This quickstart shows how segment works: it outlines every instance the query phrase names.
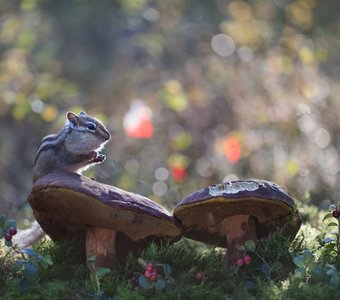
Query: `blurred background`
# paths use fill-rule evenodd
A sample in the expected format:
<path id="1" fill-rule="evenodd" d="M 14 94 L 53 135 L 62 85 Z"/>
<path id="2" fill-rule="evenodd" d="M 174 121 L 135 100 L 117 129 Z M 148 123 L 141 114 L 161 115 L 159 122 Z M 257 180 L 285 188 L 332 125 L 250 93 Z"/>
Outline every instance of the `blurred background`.
<path id="1" fill-rule="evenodd" d="M 340 57 L 340 2 L 336 0 L 255 0 L 249 1 L 205 0 L 106 0 L 96 1 L 0 0 L 0 213 L 21 219 L 33 219 L 26 200 L 31 188 L 31 174 L 35 152 L 44 135 L 59 131 L 64 124 L 66 111 L 84 111 L 101 119 L 113 134 L 113 139 L 104 150 L 107 160 L 86 174 L 98 180 L 148 197 L 170 209 L 185 196 L 207 185 L 240 178 L 256 178 L 270 180 L 286 187 L 291 194 L 299 200 L 321 205 L 339 200 L 340 190 L 339 158 L 340 140 Z"/>

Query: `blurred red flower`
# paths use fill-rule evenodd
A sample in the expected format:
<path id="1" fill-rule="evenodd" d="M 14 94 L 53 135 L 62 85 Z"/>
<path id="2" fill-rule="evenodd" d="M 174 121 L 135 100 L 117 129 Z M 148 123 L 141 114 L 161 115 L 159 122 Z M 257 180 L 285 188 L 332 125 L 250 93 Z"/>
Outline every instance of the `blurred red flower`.
<path id="1" fill-rule="evenodd" d="M 241 155 L 241 149 L 240 138 L 234 135 L 231 135 L 224 140 L 223 149 L 224 147 L 224 153 L 227 159 L 230 163 L 235 163 L 240 159 Z"/>
<path id="2" fill-rule="evenodd" d="M 183 166 L 179 166 L 174 165 L 170 166 L 170 171 L 171 175 L 175 181 L 179 182 L 185 180 L 188 175 L 187 171 L 186 170 Z"/>
<path id="3" fill-rule="evenodd" d="M 154 132 L 154 128 L 152 122 L 152 113 L 151 109 L 147 106 L 140 100 L 134 100 L 131 104 L 129 111 L 124 115 L 123 121 L 123 125 L 126 132 L 129 137 L 132 138 L 148 139 L 152 137 Z"/>

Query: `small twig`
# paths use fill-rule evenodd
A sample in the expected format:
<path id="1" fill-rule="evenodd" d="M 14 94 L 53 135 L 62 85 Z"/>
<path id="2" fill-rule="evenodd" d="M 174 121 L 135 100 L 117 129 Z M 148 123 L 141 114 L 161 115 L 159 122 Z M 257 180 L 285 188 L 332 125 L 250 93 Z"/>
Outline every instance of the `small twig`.
<path id="1" fill-rule="evenodd" d="M 21 255 L 23 259 L 27 259 L 26 258 L 24 254 L 21 250 L 18 250 L 14 247 L 16 246 L 11 246 L 11 250 L 9 252 L 12 250 L 18 254 L 20 254 Z"/>

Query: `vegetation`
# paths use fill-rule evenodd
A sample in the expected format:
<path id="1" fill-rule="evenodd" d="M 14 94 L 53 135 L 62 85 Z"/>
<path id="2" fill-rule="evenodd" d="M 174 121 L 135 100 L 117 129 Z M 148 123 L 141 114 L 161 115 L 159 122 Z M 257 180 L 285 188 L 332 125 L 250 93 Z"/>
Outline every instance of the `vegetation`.
<path id="1" fill-rule="evenodd" d="M 235 265 L 227 270 L 224 249 L 208 247 L 203 244 L 184 239 L 174 244 L 157 246 L 152 244 L 137 256 L 131 255 L 114 270 L 103 268 L 95 269 L 93 265 L 94 257 L 90 258 L 86 264 L 75 262 L 74 257 L 70 255 L 72 247 L 71 243 L 57 244 L 47 240 L 42 242 L 33 249 L 16 250 L 14 245 L 2 246 L 0 260 L 0 294 L 3 299 L 72 299 L 246 299 L 253 297 L 264 299 L 333 299 L 340 296 L 340 254 L 338 246 L 340 217 L 335 213 L 339 208 L 330 207 L 331 213 L 316 213 L 316 209 L 310 206 L 300 208 L 303 217 L 316 221 L 314 227 L 308 223 L 303 225 L 297 238 L 292 242 L 283 238 L 279 231 L 264 240 L 256 247 L 253 241 L 248 241 L 239 248 L 245 253 Z M 338 228 L 336 233 L 329 232 L 332 227 Z"/>
<path id="2" fill-rule="evenodd" d="M 338 227 L 337 206 L 322 220 L 326 208 L 339 201 L 340 188 L 339 155 L 340 140 L 339 61 L 340 36 L 339 1 L 297 0 L 118 0 L 84 1 L 4 0 L 0 2 L 0 204 L 0 213 L 16 220 L 19 229 L 29 225 L 33 219 L 32 212 L 26 200 L 31 188 L 31 173 L 36 149 L 42 137 L 62 128 L 67 110 L 85 111 L 102 119 L 115 138 L 105 148 L 107 159 L 105 163 L 87 172 L 99 181 L 144 195 L 172 210 L 183 197 L 205 186 L 239 178 L 254 178 L 270 180 L 284 186 L 297 200 L 303 219 L 303 225 L 298 236 L 291 245 L 276 234 L 254 249 L 251 242 L 244 246 L 244 254 L 235 270 L 225 270 L 220 249 L 211 249 L 184 239 L 174 245 L 159 247 L 151 246 L 137 257 L 131 257 L 115 271 L 91 270 L 91 260 L 87 265 L 76 263 L 69 244 L 59 245 L 46 241 L 29 250 L 21 252 L 10 245 L 10 235 L 15 234 L 13 223 L 1 233 L 7 241 L 0 249 L 0 299 L 76 299 L 109 298 L 128 299 L 155 298 L 194 299 L 245 298 L 253 296 L 263 299 L 331 299 L 337 296 L 340 269 L 339 252 L 340 246 L 339 231 L 332 233 L 330 229 Z M 145 274 L 143 262 L 153 264 L 156 275 Z M 23 294 L 18 286 L 19 282 L 30 289 Z"/>

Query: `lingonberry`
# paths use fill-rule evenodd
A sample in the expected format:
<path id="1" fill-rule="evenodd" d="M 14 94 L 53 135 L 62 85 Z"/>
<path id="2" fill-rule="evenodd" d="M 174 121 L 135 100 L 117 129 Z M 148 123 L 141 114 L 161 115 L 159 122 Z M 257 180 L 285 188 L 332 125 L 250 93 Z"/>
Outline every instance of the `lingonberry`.
<path id="1" fill-rule="evenodd" d="M 249 255 L 245 255 L 243 258 L 243 261 L 245 265 L 247 265 L 251 263 L 251 257 Z"/>
<path id="2" fill-rule="evenodd" d="M 6 242 L 7 241 L 11 241 L 12 239 L 12 235 L 8 232 L 6 232 L 5 237 Z"/>
<path id="3" fill-rule="evenodd" d="M 156 281 L 158 276 L 157 272 L 155 271 L 153 271 L 150 275 L 149 279 L 152 281 Z"/>
<path id="4" fill-rule="evenodd" d="M 203 272 L 197 272 L 195 276 L 196 280 L 202 282 L 200 281 L 204 281 L 205 277 Z"/>
<path id="5" fill-rule="evenodd" d="M 333 217 L 337 218 L 337 220 L 340 216 L 340 211 L 336 210 L 335 209 L 332 213 Z"/>
<path id="6" fill-rule="evenodd" d="M 148 262 L 150 263 L 147 263 L 146 268 L 146 270 L 150 272 L 150 273 L 154 271 L 154 266 L 152 262 Z"/>
<path id="7" fill-rule="evenodd" d="M 236 263 L 237 265 L 241 267 L 242 266 L 244 265 L 244 261 L 243 258 L 241 258 L 237 260 Z"/>
<path id="8" fill-rule="evenodd" d="M 13 227 L 12 226 L 9 230 L 9 232 L 12 236 L 17 234 L 17 229 Z"/>
<path id="9" fill-rule="evenodd" d="M 145 277 L 150 278 L 151 272 L 150 273 L 147 269 L 144 273 Z"/>

